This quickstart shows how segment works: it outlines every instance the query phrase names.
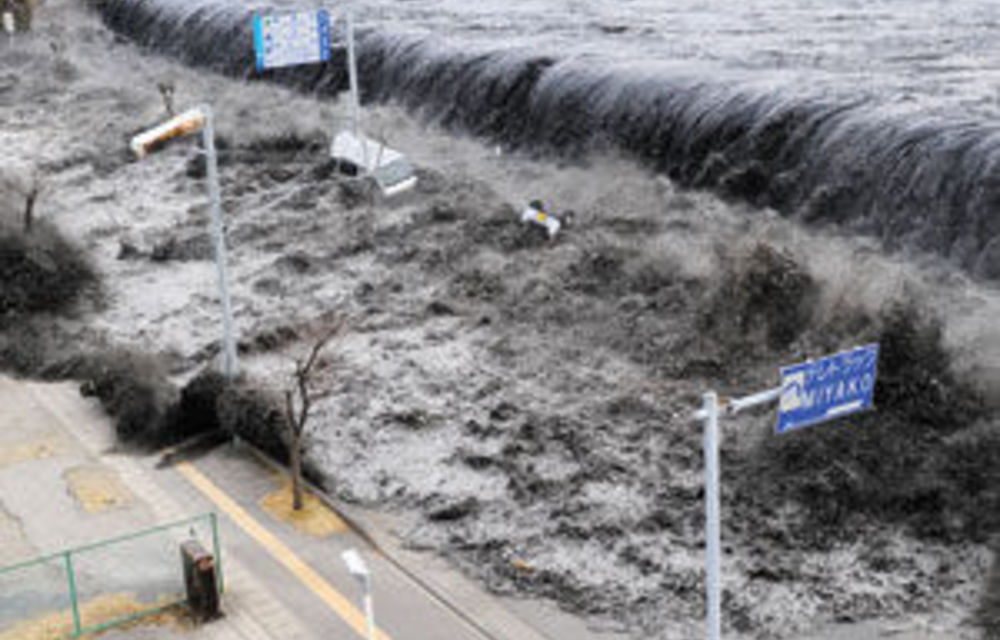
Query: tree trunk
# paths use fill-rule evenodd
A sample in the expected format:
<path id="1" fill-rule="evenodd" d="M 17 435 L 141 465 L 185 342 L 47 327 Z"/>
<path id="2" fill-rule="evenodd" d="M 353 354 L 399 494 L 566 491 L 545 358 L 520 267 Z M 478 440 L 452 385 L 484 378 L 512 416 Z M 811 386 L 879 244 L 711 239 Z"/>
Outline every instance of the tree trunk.
<path id="1" fill-rule="evenodd" d="M 303 505 L 302 486 L 301 451 L 301 438 L 297 437 L 292 437 L 293 441 L 289 451 L 292 477 L 293 505 L 293 510 L 297 511 L 302 509 Z"/>
<path id="2" fill-rule="evenodd" d="M 37 189 L 33 188 L 27 195 L 26 200 L 24 216 L 24 229 L 25 233 L 29 233 L 33 229 L 34 209 L 38 193 Z"/>

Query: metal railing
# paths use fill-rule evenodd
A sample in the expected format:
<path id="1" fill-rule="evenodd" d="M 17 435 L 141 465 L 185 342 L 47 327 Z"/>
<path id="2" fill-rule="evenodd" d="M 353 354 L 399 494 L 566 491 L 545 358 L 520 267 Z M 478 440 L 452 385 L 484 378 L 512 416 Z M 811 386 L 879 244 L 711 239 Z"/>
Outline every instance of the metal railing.
<path id="1" fill-rule="evenodd" d="M 215 560 L 216 586 L 220 594 L 224 588 L 217 518 L 215 513 L 209 513 L 36 558 L 0 569 L 0 640 L 10 637 L 78 638 L 82 635 L 102 631 L 144 617 L 160 613 L 185 601 L 186 597 L 180 550 L 180 543 L 194 538 L 211 550 Z"/>

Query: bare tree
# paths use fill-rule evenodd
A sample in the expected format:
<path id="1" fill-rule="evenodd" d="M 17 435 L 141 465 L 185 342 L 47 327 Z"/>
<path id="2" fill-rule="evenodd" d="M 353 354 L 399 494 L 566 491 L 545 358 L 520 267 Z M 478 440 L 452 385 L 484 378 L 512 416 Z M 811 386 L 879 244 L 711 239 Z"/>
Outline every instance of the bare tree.
<path id="1" fill-rule="evenodd" d="M 313 371 L 321 351 L 328 343 L 343 327 L 343 323 L 337 323 L 326 331 L 313 345 L 306 359 L 296 361 L 293 377 L 295 389 L 285 389 L 286 430 L 284 434 L 285 444 L 288 450 L 291 468 L 293 487 L 293 510 L 300 510 L 303 504 L 302 495 L 302 452 L 305 430 L 314 398 L 310 393 L 310 385 Z M 298 401 L 296 406 L 296 396 Z"/>

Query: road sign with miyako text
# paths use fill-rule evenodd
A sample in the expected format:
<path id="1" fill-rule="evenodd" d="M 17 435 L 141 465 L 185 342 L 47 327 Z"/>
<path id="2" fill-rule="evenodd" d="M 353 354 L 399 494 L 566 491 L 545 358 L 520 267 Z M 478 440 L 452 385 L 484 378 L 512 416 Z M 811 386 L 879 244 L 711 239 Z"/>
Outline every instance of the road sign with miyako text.
<path id="1" fill-rule="evenodd" d="M 820 423 L 849 414 L 871 408 L 876 376 L 879 345 L 872 344 L 817 360 L 781 368 L 781 391 L 777 426 L 776 430 L 779 434 Z"/>

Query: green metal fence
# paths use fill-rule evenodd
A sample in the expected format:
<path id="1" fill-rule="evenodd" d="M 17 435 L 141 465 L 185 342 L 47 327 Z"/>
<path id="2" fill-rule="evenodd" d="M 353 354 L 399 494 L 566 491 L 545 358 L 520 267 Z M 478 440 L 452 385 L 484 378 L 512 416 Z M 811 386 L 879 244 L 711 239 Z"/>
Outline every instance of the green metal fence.
<path id="1" fill-rule="evenodd" d="M 0 569 L 0 639 L 19 637 L 77 638 L 84 634 L 101 631 L 142 617 L 159 613 L 184 601 L 185 593 L 180 548 L 181 542 L 196 539 L 214 555 L 218 591 L 223 592 L 222 562 L 216 513 L 209 513 L 37 558 Z"/>

